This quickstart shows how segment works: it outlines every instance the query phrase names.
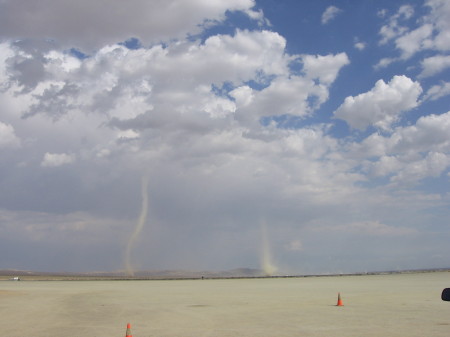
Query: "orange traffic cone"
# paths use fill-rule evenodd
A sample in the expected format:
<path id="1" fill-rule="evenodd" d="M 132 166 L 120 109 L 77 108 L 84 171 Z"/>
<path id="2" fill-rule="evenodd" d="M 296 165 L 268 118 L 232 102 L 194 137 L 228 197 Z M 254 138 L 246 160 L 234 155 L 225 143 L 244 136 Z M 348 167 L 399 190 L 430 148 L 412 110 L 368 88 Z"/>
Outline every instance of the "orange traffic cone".
<path id="1" fill-rule="evenodd" d="M 131 332 L 131 324 L 129 323 L 127 324 L 126 337 L 132 337 Z"/>
<path id="2" fill-rule="evenodd" d="M 340 293 L 338 293 L 338 301 L 336 306 L 343 306 L 343 303 L 341 299 Z"/>

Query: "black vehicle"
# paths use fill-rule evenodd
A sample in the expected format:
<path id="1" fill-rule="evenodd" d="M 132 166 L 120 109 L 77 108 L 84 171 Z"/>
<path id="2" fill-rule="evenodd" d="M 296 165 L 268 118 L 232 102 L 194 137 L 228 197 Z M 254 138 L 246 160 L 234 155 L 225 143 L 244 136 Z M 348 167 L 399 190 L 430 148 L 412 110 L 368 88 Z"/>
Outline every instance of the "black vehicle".
<path id="1" fill-rule="evenodd" d="M 442 292 L 442 293 L 441 297 L 443 301 L 450 301 L 450 288 L 445 288 Z"/>

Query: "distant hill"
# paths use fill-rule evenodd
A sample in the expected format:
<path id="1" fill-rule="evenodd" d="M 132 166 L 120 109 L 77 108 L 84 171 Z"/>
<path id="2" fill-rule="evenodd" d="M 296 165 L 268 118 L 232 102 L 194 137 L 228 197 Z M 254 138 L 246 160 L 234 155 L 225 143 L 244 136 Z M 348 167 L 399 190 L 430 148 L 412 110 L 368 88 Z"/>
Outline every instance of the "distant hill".
<path id="1" fill-rule="evenodd" d="M 81 278 L 122 279 L 188 279 L 211 278 L 240 278 L 261 277 L 265 275 L 260 269 L 241 268 L 225 271 L 197 271 L 175 270 L 140 271 L 136 271 L 133 276 L 128 275 L 125 271 L 107 272 L 88 272 L 84 273 L 62 272 L 44 272 L 17 270 L 0 270 L 0 278 L 16 276 L 32 279 L 77 279 Z"/>
<path id="2" fill-rule="evenodd" d="M 125 271 L 107 272 L 88 272 L 84 273 L 62 272 L 42 272 L 18 270 L 0 270 L 0 280 L 7 280 L 13 277 L 18 277 L 23 280 L 165 280 L 188 279 L 219 279 L 242 278 L 255 278 L 270 277 L 261 270 L 248 268 L 238 268 L 226 271 L 196 271 L 176 270 L 138 271 L 132 276 L 128 275 Z M 301 275 L 277 275 L 272 277 L 308 277 L 331 276 L 371 275 L 408 273 L 439 272 L 445 271 L 450 272 L 450 268 L 438 268 L 436 269 L 426 269 L 393 271 L 384 271 L 357 273 L 337 274 Z"/>

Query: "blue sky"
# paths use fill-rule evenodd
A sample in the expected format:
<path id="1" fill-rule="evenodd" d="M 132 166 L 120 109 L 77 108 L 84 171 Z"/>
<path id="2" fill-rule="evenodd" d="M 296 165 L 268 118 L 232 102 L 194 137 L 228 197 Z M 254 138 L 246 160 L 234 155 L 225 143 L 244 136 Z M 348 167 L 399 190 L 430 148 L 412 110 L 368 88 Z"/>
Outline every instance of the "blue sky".
<path id="1" fill-rule="evenodd" d="M 449 245 L 450 107 L 450 4 L 443 0 L 411 1 L 302 1 L 285 0 L 150 1 L 110 1 L 105 12 L 103 2 L 6 0 L 0 6 L 0 268 L 52 271 L 107 271 L 149 269 L 221 270 L 244 267 L 265 269 L 267 273 L 313 274 L 448 267 Z"/>

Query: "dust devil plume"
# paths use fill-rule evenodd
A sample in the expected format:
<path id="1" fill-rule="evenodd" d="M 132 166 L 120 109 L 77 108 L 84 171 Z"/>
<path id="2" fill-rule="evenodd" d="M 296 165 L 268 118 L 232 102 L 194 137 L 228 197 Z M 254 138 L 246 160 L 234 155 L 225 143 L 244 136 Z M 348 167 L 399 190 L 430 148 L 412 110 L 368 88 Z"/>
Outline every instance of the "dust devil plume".
<path id="1" fill-rule="evenodd" d="M 261 224 L 262 246 L 261 253 L 262 253 L 261 258 L 261 266 L 266 276 L 272 276 L 277 270 L 276 266 L 272 263 L 272 259 L 270 249 L 269 241 L 267 233 L 267 227 L 264 221 L 262 221 Z"/>
<path id="2" fill-rule="evenodd" d="M 125 255 L 125 265 L 128 275 L 132 276 L 134 275 L 134 271 L 131 264 L 131 252 L 134 243 L 138 237 L 146 221 L 148 212 L 148 176 L 143 176 L 141 184 L 141 191 L 142 203 L 140 215 L 134 230 L 132 234 L 129 239 L 128 244 L 126 248 Z"/>

